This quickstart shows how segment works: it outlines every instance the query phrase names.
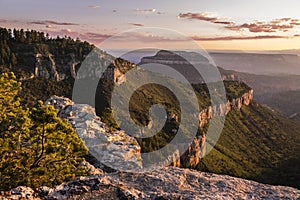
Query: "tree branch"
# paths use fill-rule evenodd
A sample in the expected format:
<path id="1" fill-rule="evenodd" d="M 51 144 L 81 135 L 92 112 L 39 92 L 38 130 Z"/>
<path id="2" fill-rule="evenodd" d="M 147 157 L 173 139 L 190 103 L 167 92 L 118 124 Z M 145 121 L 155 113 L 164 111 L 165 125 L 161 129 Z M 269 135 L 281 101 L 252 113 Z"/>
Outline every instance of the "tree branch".
<path id="1" fill-rule="evenodd" d="M 34 163 L 30 166 L 30 169 L 32 169 L 36 167 L 38 167 L 38 165 L 41 160 L 42 156 L 43 156 L 45 147 L 44 146 L 45 130 L 45 124 L 43 124 L 42 135 L 42 150 L 39 156 L 35 159 Z"/>

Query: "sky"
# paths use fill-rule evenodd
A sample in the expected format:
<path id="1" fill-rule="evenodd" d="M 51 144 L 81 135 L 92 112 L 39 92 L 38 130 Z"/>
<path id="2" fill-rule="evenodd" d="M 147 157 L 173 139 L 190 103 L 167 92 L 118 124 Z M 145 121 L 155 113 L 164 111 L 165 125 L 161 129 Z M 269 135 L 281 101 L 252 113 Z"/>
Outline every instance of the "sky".
<path id="1" fill-rule="evenodd" d="M 125 48 L 129 46 L 139 46 L 156 47 L 160 45 L 180 49 L 186 42 L 185 37 L 206 49 L 235 50 L 267 50 L 300 49 L 300 0 L 275 1 L 267 0 L 254 0 L 250 1 L 232 0 L 118 0 L 51 0 L 0 0 L 0 27 L 13 28 L 33 29 L 49 33 L 53 37 L 66 35 L 88 41 L 101 47 L 102 42 L 114 38 L 115 42 L 107 42 L 115 48 Z"/>

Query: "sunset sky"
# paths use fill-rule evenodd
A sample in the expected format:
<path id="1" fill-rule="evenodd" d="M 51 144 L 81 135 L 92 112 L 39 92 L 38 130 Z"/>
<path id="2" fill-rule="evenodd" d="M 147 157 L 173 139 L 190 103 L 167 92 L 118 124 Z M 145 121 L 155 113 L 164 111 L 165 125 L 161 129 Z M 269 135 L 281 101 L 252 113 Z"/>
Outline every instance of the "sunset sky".
<path id="1" fill-rule="evenodd" d="M 300 49 L 300 0 L 294 0 L 279 1 L 261 0 L 244 1 L 238 0 L 126 0 L 63 0 L 59 1 L 55 0 L 0 0 L 0 27 L 15 28 L 34 29 L 47 32 L 52 36 L 61 35 L 69 35 L 75 38 L 78 37 L 98 45 L 104 40 L 116 34 L 135 28 L 153 27 L 171 29 L 193 39 L 198 43 L 207 49 L 257 50 L 294 49 Z M 176 48 L 180 48 L 178 41 L 167 34 L 162 36 L 158 35 L 137 34 L 137 41 L 143 43 L 148 41 L 160 43 L 164 42 L 173 43 L 172 47 Z M 125 42 L 121 47 L 126 48 Z"/>

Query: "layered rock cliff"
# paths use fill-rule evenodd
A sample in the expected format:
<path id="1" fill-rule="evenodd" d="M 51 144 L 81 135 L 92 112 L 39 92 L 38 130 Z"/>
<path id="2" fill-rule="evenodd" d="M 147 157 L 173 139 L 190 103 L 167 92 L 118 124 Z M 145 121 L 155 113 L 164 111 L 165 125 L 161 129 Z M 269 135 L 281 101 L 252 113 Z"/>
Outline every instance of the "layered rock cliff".
<path id="1" fill-rule="evenodd" d="M 57 63 L 53 55 L 49 53 L 43 54 L 39 53 L 35 54 L 35 60 L 34 77 L 39 77 L 45 79 L 52 79 L 58 81 L 60 81 L 66 79 L 70 77 L 75 78 L 76 76 L 76 65 L 80 63 L 81 62 L 77 61 L 74 54 L 69 54 L 65 56 Z"/>
<path id="2" fill-rule="evenodd" d="M 206 134 L 203 130 L 204 126 L 207 125 L 214 116 L 223 116 L 227 115 L 230 111 L 231 109 L 240 110 L 242 106 L 243 105 L 248 106 L 251 102 L 253 99 L 253 90 L 251 89 L 240 97 L 232 99 L 227 101 L 226 104 L 221 104 L 213 106 L 214 107 L 210 106 L 209 107 L 201 111 L 198 116 L 199 120 L 199 128 L 202 132 L 202 134 L 197 136 L 192 142 L 192 143 L 184 154 L 181 156 L 180 161 L 180 166 L 189 167 L 194 167 L 199 163 L 201 158 L 205 155 L 206 147 Z M 173 162 L 178 163 L 178 160 Z"/>
<path id="3" fill-rule="evenodd" d="M 9 199 L 23 199 L 36 200 L 45 199 L 49 200 L 82 199 L 99 199 L 134 200 L 161 199 L 165 200 L 212 199 L 270 199 L 288 199 L 295 200 L 300 198 L 300 190 L 294 188 L 281 186 L 272 186 L 238 178 L 231 177 L 226 175 L 219 175 L 191 170 L 172 167 L 167 167 L 160 170 L 142 174 L 116 172 L 86 177 L 78 177 L 71 181 L 53 188 L 43 187 L 38 188 L 34 191 L 33 189 L 26 187 L 19 187 L 0 195 L 0 198 L 4 200 Z"/>

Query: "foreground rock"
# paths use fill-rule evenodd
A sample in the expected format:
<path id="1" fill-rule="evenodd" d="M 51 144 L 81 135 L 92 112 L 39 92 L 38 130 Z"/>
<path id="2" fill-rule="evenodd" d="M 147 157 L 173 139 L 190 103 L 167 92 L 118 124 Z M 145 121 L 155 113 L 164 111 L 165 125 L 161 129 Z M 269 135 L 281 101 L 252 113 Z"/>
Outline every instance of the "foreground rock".
<path id="1" fill-rule="evenodd" d="M 89 152 L 103 164 L 114 169 L 122 170 L 123 171 L 129 169 L 141 169 L 142 167 L 140 148 L 135 138 L 128 135 L 123 131 L 113 132 L 109 131 L 108 127 L 104 124 L 96 114 L 94 108 L 88 105 L 84 104 L 74 104 L 70 99 L 63 97 L 53 96 L 44 103 L 47 105 L 52 105 L 59 110 L 58 116 L 63 119 L 67 119 L 76 131 L 76 134 L 84 141 L 85 145 L 89 148 Z"/>
<path id="2" fill-rule="evenodd" d="M 79 177 L 69 182 L 53 188 L 42 187 L 35 192 L 29 188 L 24 187 L 20 187 L 12 191 L 11 195 L 7 195 L 4 199 L 17 199 L 20 197 L 26 197 L 29 199 L 118 199 L 122 200 L 149 199 L 229 199 L 300 199 L 300 191 L 294 188 L 281 186 L 274 186 L 262 184 L 252 181 L 232 177 L 225 175 L 219 175 L 172 167 L 167 167 L 158 171 L 140 174 L 115 172 L 87 177 Z"/>

